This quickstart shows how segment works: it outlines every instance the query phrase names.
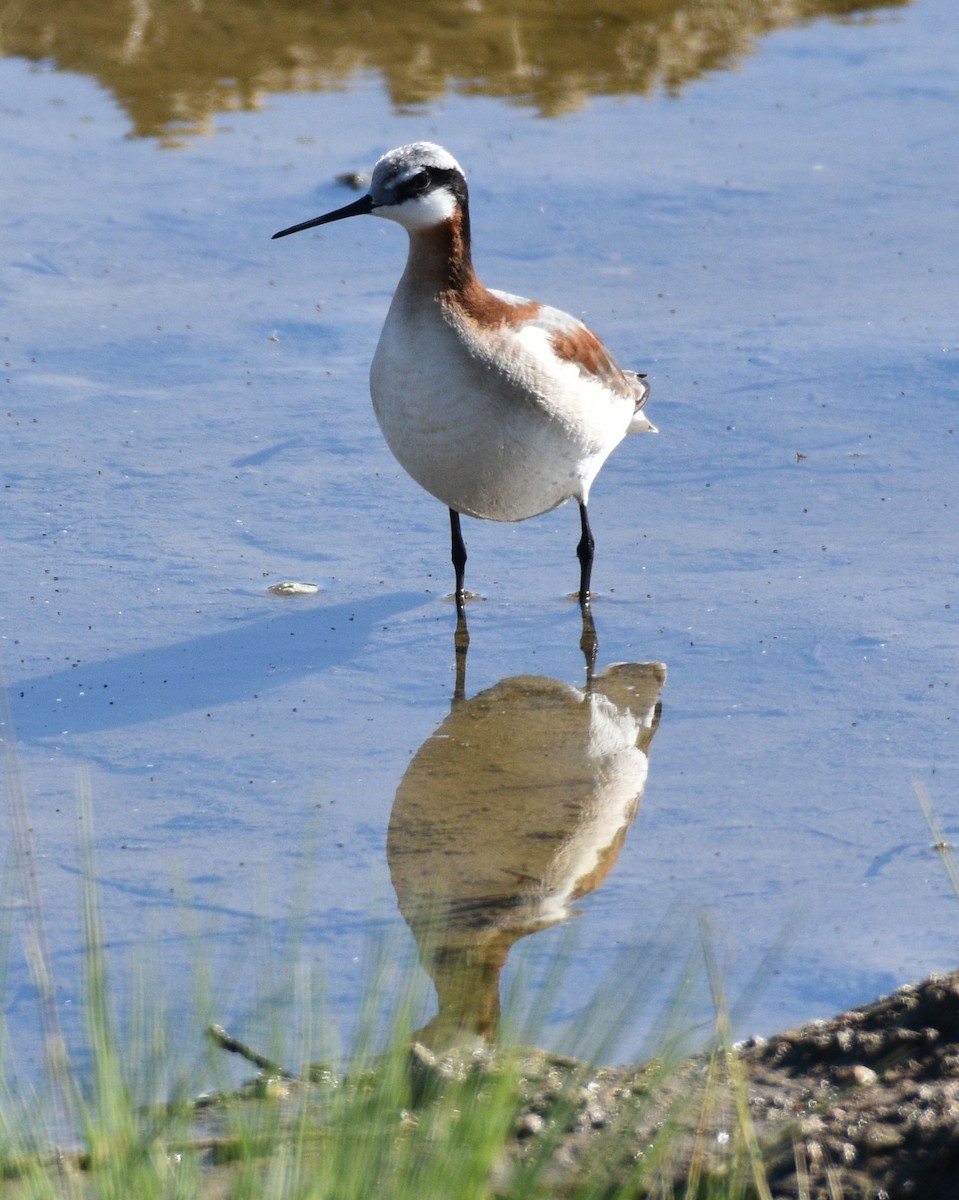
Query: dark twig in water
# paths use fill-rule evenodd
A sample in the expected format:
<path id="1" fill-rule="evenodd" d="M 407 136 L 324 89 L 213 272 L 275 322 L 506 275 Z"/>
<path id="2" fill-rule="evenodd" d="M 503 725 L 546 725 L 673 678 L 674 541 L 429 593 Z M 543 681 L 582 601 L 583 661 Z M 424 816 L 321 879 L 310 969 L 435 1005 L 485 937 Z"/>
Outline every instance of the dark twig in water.
<path id="1" fill-rule="evenodd" d="M 224 1050 L 239 1055 L 261 1070 L 273 1075 L 287 1079 L 299 1079 L 299 1076 L 273 1062 L 227 1032 L 221 1025 L 210 1025 L 207 1029 L 208 1036 Z"/>

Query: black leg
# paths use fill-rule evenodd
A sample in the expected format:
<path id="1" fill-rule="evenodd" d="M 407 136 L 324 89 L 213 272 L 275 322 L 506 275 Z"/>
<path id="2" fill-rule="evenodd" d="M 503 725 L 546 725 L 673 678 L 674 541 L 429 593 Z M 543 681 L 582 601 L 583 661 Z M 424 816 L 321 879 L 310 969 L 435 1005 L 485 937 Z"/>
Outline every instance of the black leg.
<path id="1" fill-rule="evenodd" d="M 591 572 L 594 554 L 594 540 L 589 524 L 586 505 L 582 501 L 579 505 L 581 522 L 582 536 L 577 548 L 577 556 L 579 560 L 581 569 L 579 596 L 579 602 L 582 609 L 588 609 L 590 604 L 590 588 Z"/>
<path id="2" fill-rule="evenodd" d="M 464 589 L 465 567 L 467 560 L 467 554 L 461 531 L 460 514 L 450 507 L 451 545 L 451 557 L 455 573 L 455 597 L 458 618 L 465 618 L 465 593 Z"/>

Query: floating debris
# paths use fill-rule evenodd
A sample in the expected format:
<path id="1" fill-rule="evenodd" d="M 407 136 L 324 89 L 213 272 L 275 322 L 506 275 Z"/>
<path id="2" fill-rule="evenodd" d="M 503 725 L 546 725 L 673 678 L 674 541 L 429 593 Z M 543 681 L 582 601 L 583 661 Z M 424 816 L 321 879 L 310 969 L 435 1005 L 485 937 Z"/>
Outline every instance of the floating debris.
<path id="1" fill-rule="evenodd" d="M 313 595 L 319 592 L 319 585 L 311 583 L 292 581 L 283 581 L 271 586 L 267 589 L 270 593 L 281 596 Z"/>

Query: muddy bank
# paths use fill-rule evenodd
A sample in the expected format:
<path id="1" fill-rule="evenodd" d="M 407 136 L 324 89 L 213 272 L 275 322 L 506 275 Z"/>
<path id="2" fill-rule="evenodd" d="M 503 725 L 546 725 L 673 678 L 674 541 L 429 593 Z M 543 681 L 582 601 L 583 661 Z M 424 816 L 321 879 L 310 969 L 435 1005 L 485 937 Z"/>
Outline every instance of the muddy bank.
<path id="1" fill-rule="evenodd" d="M 602 1175 L 613 1186 L 625 1182 L 649 1156 L 660 1155 L 664 1128 L 668 1147 L 655 1167 L 659 1185 L 684 1187 L 691 1175 L 702 1178 L 740 1171 L 751 1177 L 761 1167 L 773 1197 L 860 1197 L 953 1200 L 959 1195 L 959 972 L 935 976 L 828 1020 L 818 1020 L 769 1039 L 747 1041 L 732 1048 L 663 1068 L 589 1069 L 576 1062 L 533 1051 L 523 1062 L 522 1101 L 512 1144 L 503 1165 L 504 1185 L 521 1160 L 550 1147 L 546 1178 L 557 1196 L 570 1193 L 587 1173 L 596 1187 Z M 436 1056 L 421 1047 L 413 1047 L 414 1074 L 423 1096 L 449 1076 L 477 1069 L 477 1053 Z M 482 1069 L 496 1069 L 494 1060 L 486 1060 Z M 636 1195 L 650 1194 L 642 1184 Z"/>

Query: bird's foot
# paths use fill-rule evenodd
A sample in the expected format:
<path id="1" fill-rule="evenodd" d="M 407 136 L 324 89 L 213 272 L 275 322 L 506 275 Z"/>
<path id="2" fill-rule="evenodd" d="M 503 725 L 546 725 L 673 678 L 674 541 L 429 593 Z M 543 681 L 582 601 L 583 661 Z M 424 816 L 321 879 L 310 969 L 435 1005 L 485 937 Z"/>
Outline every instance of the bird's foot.
<path id="1" fill-rule="evenodd" d="M 447 595 L 445 599 L 455 602 L 457 610 L 458 617 L 465 617 L 465 604 L 487 599 L 481 594 L 469 591 L 464 591 L 460 593 L 455 592 Z"/>

